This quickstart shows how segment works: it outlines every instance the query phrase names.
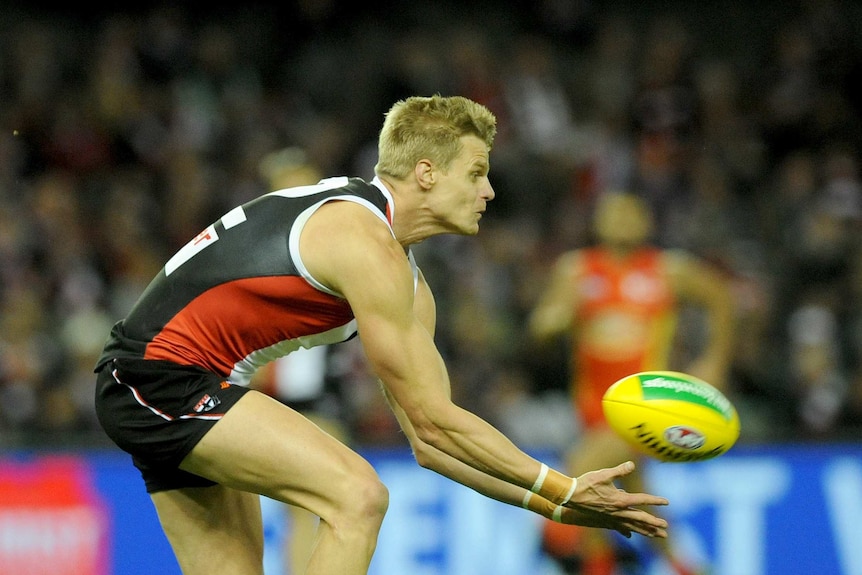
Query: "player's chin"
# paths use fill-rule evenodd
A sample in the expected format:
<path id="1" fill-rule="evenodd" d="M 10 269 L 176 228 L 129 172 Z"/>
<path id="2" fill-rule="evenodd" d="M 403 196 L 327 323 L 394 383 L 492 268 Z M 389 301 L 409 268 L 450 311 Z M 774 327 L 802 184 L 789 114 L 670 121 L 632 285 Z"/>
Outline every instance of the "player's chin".
<path id="1" fill-rule="evenodd" d="M 480 226 L 478 221 L 474 221 L 470 222 L 464 222 L 457 225 L 453 226 L 451 231 L 459 235 L 473 236 L 479 233 Z"/>
<path id="2" fill-rule="evenodd" d="M 469 231 L 467 233 L 470 235 L 474 235 L 478 233 L 480 228 L 480 222 L 483 216 L 483 213 L 477 213 L 474 221 L 468 224 Z"/>

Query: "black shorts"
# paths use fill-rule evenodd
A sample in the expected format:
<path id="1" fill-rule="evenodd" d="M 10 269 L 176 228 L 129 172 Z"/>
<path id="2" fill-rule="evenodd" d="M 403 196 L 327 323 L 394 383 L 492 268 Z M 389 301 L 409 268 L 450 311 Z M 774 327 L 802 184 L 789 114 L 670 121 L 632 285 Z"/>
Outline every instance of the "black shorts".
<path id="1" fill-rule="evenodd" d="M 141 472 L 148 493 L 187 487 L 212 486 L 215 482 L 179 469 L 179 464 L 205 434 L 250 389 L 243 386 L 229 384 L 224 377 L 198 367 L 179 365 L 171 362 L 128 358 L 118 358 L 109 362 L 98 372 L 95 400 L 96 413 L 101 425 L 109 437 L 122 449 L 132 455 L 133 463 Z"/>

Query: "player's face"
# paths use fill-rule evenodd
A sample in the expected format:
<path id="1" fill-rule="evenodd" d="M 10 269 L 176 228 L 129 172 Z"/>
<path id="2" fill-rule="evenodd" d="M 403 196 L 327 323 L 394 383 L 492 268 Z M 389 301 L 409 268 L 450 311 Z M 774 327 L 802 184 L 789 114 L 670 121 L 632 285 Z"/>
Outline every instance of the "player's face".
<path id="1" fill-rule="evenodd" d="M 459 156 L 453 161 L 448 170 L 439 174 L 440 178 L 434 189 L 434 207 L 437 217 L 450 232 L 467 235 L 475 235 L 478 231 L 478 223 L 488 203 L 496 196 L 488 178 L 489 168 L 489 151 L 484 142 L 476 136 L 462 136 L 462 150 Z"/>
<path id="2" fill-rule="evenodd" d="M 603 199 L 598 208 L 596 215 L 596 232 L 601 242 L 606 245 L 623 248 L 632 248 L 640 245 L 647 241 L 652 228 L 650 214 L 646 205 L 641 200 L 629 195 L 615 195 Z"/>

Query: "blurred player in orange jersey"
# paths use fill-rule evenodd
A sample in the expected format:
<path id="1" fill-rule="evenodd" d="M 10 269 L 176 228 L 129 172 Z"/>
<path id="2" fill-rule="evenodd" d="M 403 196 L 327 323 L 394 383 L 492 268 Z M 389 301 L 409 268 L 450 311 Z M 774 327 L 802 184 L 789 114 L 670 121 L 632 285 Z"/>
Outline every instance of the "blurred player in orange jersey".
<path id="1" fill-rule="evenodd" d="M 713 267 L 680 250 L 662 250 L 650 244 L 654 218 L 644 200 L 630 193 L 608 192 L 599 198 L 594 216 L 595 246 L 563 253 L 556 261 L 552 276 L 529 320 L 532 337 L 541 342 L 563 334 L 571 339 L 571 398 L 584 430 L 581 438 L 566 456 L 569 471 L 602 467 L 613 461 L 637 455 L 606 426 L 600 401 L 606 389 L 618 379 L 640 371 L 678 368 L 722 388 L 725 384 L 731 356 L 731 337 L 734 319 L 732 301 L 726 280 Z M 615 548 L 605 532 L 547 523 L 543 534 L 546 551 L 568 569 L 583 575 L 611 575 L 617 560 Z M 701 307 L 706 313 L 709 334 L 699 356 L 688 365 L 670 366 L 680 306 L 684 302 Z M 693 573 L 673 554 L 667 540 L 651 540 L 679 575 Z M 626 478 L 635 484 L 643 480 L 636 473 Z"/>

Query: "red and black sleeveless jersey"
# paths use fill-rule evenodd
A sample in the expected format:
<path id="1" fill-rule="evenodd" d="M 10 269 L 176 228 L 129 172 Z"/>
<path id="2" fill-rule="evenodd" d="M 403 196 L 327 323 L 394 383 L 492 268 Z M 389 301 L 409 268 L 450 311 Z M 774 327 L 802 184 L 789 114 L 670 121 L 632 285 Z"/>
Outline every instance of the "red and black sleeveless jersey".
<path id="1" fill-rule="evenodd" d="M 391 229 L 392 197 L 377 179 L 369 183 L 357 178 L 338 177 L 323 180 L 318 184 L 275 191 L 233 209 L 180 249 L 154 278 L 125 319 L 115 324 L 95 369 L 117 357 L 131 357 L 171 361 L 179 364 L 199 366 L 228 378 L 232 382 L 245 385 L 258 367 L 299 348 L 346 341 L 357 333 L 353 313 L 346 299 L 317 282 L 306 270 L 299 253 L 299 237 L 306 220 L 325 202 L 337 200 L 357 202 L 377 214 Z"/>

